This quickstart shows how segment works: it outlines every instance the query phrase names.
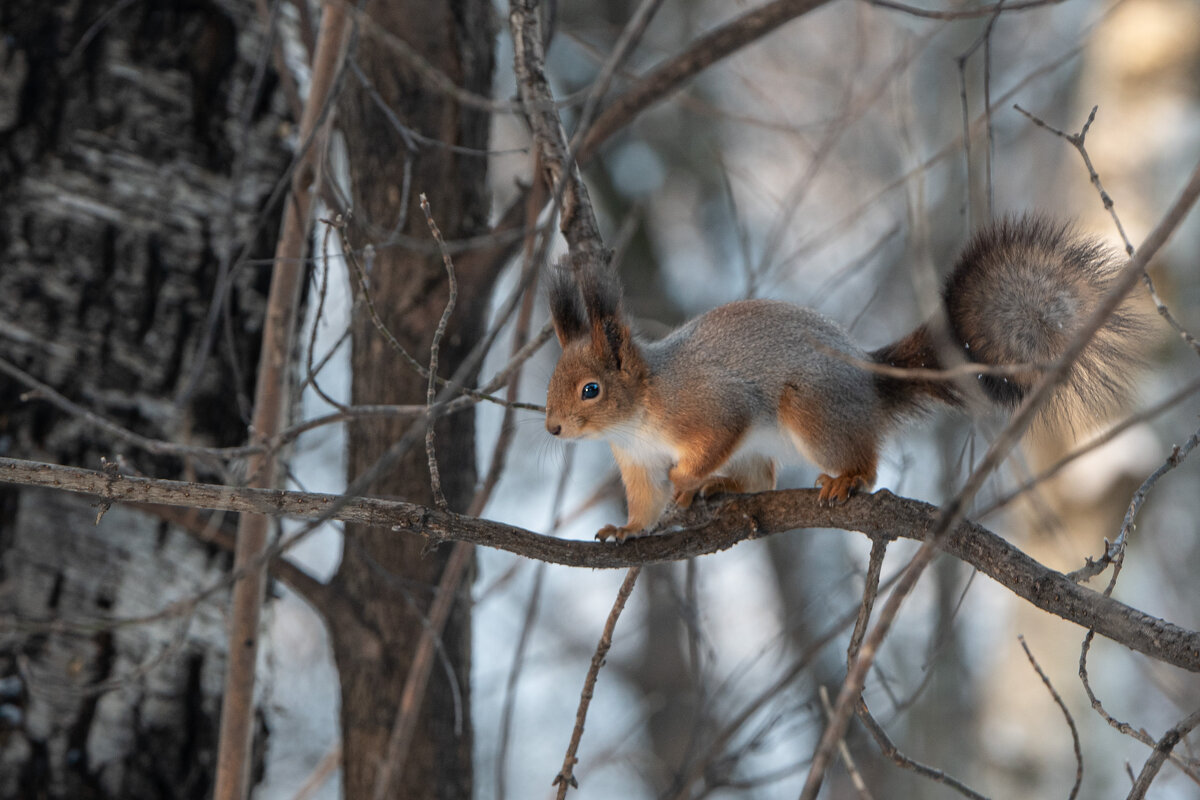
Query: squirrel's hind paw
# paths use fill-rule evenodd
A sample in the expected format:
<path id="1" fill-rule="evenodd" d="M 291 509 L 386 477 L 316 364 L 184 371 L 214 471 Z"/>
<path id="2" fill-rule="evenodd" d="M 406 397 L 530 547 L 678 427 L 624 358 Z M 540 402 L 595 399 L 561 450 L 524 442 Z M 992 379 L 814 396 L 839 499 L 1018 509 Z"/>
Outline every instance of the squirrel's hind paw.
<path id="1" fill-rule="evenodd" d="M 817 477 L 816 486 L 820 489 L 818 497 L 818 504 L 822 506 L 839 505 L 846 502 L 852 494 L 859 490 L 869 490 L 871 484 L 864 475 L 850 473 L 838 476 L 833 476 L 823 473 Z"/>
<path id="2" fill-rule="evenodd" d="M 632 536 L 636 537 L 641 529 L 629 525 L 623 526 L 618 526 L 610 524 L 600 529 L 595 536 L 596 540 L 603 542 L 612 541 L 619 543 L 624 541 Z"/>

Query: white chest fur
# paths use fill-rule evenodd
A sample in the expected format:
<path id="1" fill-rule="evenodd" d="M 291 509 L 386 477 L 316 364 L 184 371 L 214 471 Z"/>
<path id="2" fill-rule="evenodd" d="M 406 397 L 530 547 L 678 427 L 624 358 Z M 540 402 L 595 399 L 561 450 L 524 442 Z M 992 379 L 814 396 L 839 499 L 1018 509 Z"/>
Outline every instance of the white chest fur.
<path id="1" fill-rule="evenodd" d="M 685 444 L 672 441 L 664 437 L 660 428 L 643 422 L 637 422 L 611 428 L 605 431 L 605 438 L 610 442 L 618 459 L 640 466 L 665 479 L 667 471 L 679 461 L 680 452 Z M 740 441 L 726 463 L 730 463 L 747 458 L 767 458 L 779 464 L 798 463 L 802 458 L 821 466 L 812 456 L 805 442 L 780 425 L 762 424 L 751 428 Z M 723 471 L 718 468 L 715 473 L 719 474 Z"/>

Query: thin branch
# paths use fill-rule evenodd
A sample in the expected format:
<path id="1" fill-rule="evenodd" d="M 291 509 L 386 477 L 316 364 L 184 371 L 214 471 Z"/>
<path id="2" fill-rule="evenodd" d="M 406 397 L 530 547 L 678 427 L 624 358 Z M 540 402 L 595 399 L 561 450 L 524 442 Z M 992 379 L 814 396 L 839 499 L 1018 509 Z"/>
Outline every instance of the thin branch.
<path id="1" fill-rule="evenodd" d="M 873 540 L 864 585 L 862 603 L 847 647 L 847 669 L 851 666 L 860 649 L 877 595 L 883 563 L 889 539 L 880 537 Z"/>
<path id="2" fill-rule="evenodd" d="M 1069 800 L 1074 800 L 1078 795 L 1083 776 L 1083 760 L 1079 735 L 1076 725 L 1070 712 L 1059 694 L 1053 686 L 1049 678 L 1042 669 L 1032 654 L 1022 634 L 1018 639 L 1032 667 L 1037 673 L 1064 715 L 1071 733 L 1076 761 L 1076 769 L 1075 780 L 1069 795 Z"/>
<path id="3" fill-rule="evenodd" d="M 453 264 L 439 229 L 433 217 L 426 195 L 422 192 L 419 197 L 419 202 L 431 232 L 438 244 L 447 275 L 448 287 L 448 299 L 434 333 L 430 348 L 430 358 L 426 399 L 427 408 L 435 404 L 435 390 L 438 367 L 440 344 L 457 301 L 457 283 Z M 435 427 L 431 421 L 426 432 L 425 443 L 433 497 L 437 506 L 444 510 L 448 508 L 441 486 L 440 471 L 437 464 L 434 442 Z"/>
<path id="4" fill-rule="evenodd" d="M 855 713 L 876 742 L 882 754 L 898 766 L 911 771 L 920 776 L 944 785 L 972 800 L 989 800 L 986 796 L 974 790 L 956 778 L 939 769 L 914 760 L 899 750 L 885 730 L 871 713 L 865 702 L 860 698 Z"/>
<path id="5" fill-rule="evenodd" d="M 408 353 L 387 327 L 375 307 L 366 273 L 358 260 L 357 251 L 351 247 L 346 235 L 344 221 L 339 228 L 345 257 L 352 270 L 367 307 L 369 315 L 377 330 L 396 354 L 421 376 L 435 380 L 439 385 L 451 387 L 466 398 L 491 402 L 501 406 L 544 412 L 544 407 L 526 403 L 510 403 L 489 393 L 493 388 L 504 383 L 495 379 L 489 384 L 492 388 L 477 390 L 458 385 L 437 376 Z M 514 358 L 515 363 L 505 369 L 515 369 L 548 339 L 551 329 L 548 322 L 545 335 L 540 337 L 534 347 L 520 354 L 520 360 Z M 440 246 L 444 258 L 448 249 L 443 241 Z"/>
<path id="6" fill-rule="evenodd" d="M 576 721 L 564 760 L 562 769 L 551 784 L 558 787 L 557 798 L 563 800 L 569 788 L 579 786 L 573 774 L 574 767 L 578 760 L 576 755 L 581 739 L 585 721 L 599 671 L 612 644 L 612 638 L 616 623 L 634 587 L 642 567 L 632 567 L 628 571 L 618 593 L 604 627 L 585 680 L 577 712 Z"/>
<path id="7" fill-rule="evenodd" d="M 1109 713 L 1091 687 L 1087 669 L 1087 659 L 1095 632 L 1089 630 L 1082 643 L 1078 674 L 1092 707 L 1105 722 L 1119 732 L 1132 738 L 1149 747 L 1154 748 L 1156 743 L 1152 736 L 1144 729 L 1134 727 L 1128 723 L 1117 719 Z M 1196 782 L 1200 784 L 1200 771 L 1195 765 L 1184 762 L 1177 756 L 1171 753 L 1170 758 L 1175 765 Z"/>
<path id="8" fill-rule="evenodd" d="M 293 798 L 293 800 L 311 800 L 333 773 L 341 765 L 342 753 L 340 742 L 335 745 L 325 754 Z"/>

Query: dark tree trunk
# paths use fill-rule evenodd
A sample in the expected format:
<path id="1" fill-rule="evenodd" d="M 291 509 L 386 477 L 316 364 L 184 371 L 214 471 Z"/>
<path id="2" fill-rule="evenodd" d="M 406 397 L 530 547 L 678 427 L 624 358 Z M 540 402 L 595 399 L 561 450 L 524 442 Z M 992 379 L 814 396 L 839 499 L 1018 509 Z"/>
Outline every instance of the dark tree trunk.
<path id="1" fill-rule="evenodd" d="M 146 436 L 221 445 L 242 443 L 247 433 L 236 398 L 251 389 L 264 299 L 261 267 L 242 267 L 233 277 L 224 320 L 210 348 L 201 347 L 222 261 L 243 252 L 252 258 L 269 257 L 278 209 L 263 212 L 267 197 L 286 166 L 282 105 L 270 75 L 254 94 L 255 60 L 264 54 L 264 37 L 246 3 L 223 0 L 128 4 L 6 0 L 0 6 L 0 356 L 81 404 Z M 0 487 L 0 796 L 56 798 L 203 798 L 210 792 L 224 648 L 223 597 L 201 607 L 179 646 L 143 675 L 134 675 L 168 645 L 178 629 L 174 622 L 62 634 L 11 622 L 130 616 L 160 609 L 219 578 L 229 560 L 186 534 L 146 514 L 114 507 L 96 526 L 97 509 L 69 494 Z M 21 399 L 29 387 L 0 372 L 0 453 L 97 468 L 101 457 L 122 457 L 126 467 L 161 477 L 195 476 L 197 467 L 172 457 L 150 456 L 39 399 Z M 133 675 L 116 689 L 80 691 Z"/>
<path id="2" fill-rule="evenodd" d="M 433 244 L 417 196 L 426 193 L 434 216 L 447 240 L 486 232 L 488 205 L 486 159 L 405 137 L 354 77 L 349 75 L 338 113 L 350 160 L 356 245 L 376 244 L 370 280 L 374 303 L 391 332 L 416 360 L 428 362 L 432 337 L 449 295 L 445 269 L 437 254 L 381 245 L 394 230 Z M 342 563 L 332 583 L 346 602 L 330 626 L 341 683 L 345 797 L 370 797 L 395 719 L 398 702 L 449 547 L 429 551 L 424 539 L 387 530 L 348 526 Z M 481 95 L 490 94 L 494 35 L 491 5 L 483 0 L 444 1 L 368 2 L 357 48 L 351 54 L 398 120 L 420 135 L 450 145 L 487 150 L 489 119 L 485 113 L 464 107 L 424 84 L 387 46 L 378 29 L 401 38 L 461 87 Z M 454 686 L 441 664 L 434 667 L 396 797 L 414 798 L 470 798 L 472 740 L 469 703 L 470 581 L 462 585 L 441 642 L 441 655 L 452 665 Z M 427 382 L 394 352 L 364 313 L 353 323 L 353 403 L 424 403 Z M 452 510 L 465 511 L 475 487 L 474 416 L 468 411 L 436 425 L 436 443 L 444 493 Z M 452 375 L 481 335 L 485 322 L 487 293 L 494 275 L 460 265 L 458 304 L 440 349 L 441 375 Z M 401 434 L 409 423 L 375 419 L 350 427 L 349 478 L 362 474 Z M 426 504 L 433 504 L 424 447 L 418 446 L 372 491 Z"/>

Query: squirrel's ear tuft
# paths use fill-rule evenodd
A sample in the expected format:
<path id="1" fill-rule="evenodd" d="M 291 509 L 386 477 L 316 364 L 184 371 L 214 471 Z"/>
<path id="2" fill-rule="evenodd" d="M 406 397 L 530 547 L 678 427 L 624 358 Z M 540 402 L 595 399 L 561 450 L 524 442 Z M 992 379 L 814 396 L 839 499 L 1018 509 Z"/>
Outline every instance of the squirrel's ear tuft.
<path id="1" fill-rule="evenodd" d="M 579 290 L 567 259 L 563 259 L 550 273 L 548 296 L 552 321 L 558 340 L 564 348 L 568 342 L 587 336 L 587 326 Z"/>
<path id="2" fill-rule="evenodd" d="M 597 355 L 621 369 L 628 354 L 632 339 L 629 328 L 621 316 L 621 295 L 619 283 L 611 270 L 605 267 L 592 267 L 579 270 L 579 281 L 588 320 L 591 330 L 592 346 Z"/>

